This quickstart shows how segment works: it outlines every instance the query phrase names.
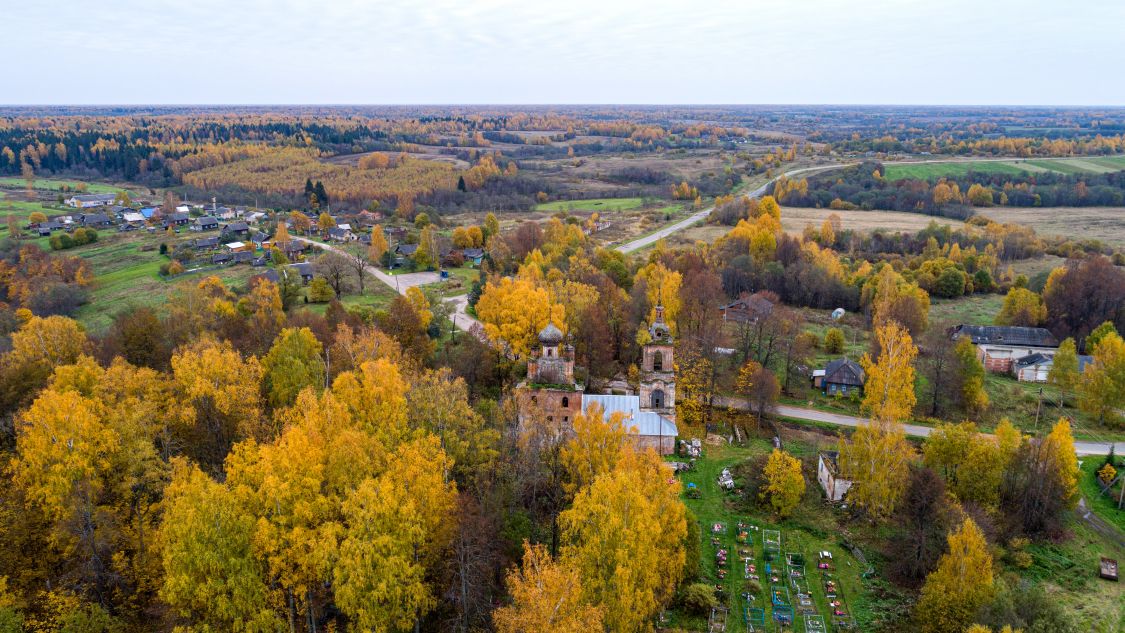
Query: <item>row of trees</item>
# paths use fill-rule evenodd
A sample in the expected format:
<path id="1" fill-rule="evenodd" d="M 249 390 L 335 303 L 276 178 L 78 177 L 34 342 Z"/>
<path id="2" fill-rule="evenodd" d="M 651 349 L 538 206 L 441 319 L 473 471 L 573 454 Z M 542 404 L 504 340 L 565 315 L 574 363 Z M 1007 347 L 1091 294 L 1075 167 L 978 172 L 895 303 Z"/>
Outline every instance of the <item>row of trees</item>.
<path id="1" fill-rule="evenodd" d="M 782 203 L 794 206 L 847 209 L 877 209 L 924 213 L 964 219 L 974 215 L 973 208 L 997 206 L 1032 207 L 1077 206 L 1118 206 L 1125 202 L 1125 177 L 1121 171 L 1099 174 L 1027 173 L 1020 177 L 989 171 L 970 171 L 960 176 L 948 176 L 929 180 L 913 178 L 885 179 L 884 164 L 869 161 L 823 175 L 809 176 L 806 186 L 781 189 L 779 182 L 772 185 L 772 191 Z"/>

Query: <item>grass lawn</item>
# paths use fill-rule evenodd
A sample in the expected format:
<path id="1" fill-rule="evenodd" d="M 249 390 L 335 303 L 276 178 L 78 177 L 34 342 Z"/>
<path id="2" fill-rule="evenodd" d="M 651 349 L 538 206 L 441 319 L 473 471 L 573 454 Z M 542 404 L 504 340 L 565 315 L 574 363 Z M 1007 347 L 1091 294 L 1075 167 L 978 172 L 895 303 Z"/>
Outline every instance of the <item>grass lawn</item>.
<path id="1" fill-rule="evenodd" d="M 1079 489 L 1090 510 L 1125 533 L 1125 508 L 1119 509 L 1117 504 L 1121 494 L 1122 486 L 1120 482 L 1111 490 L 1111 494 L 1103 494 L 1096 475 L 1097 470 L 1103 467 L 1104 463 L 1103 457 L 1095 456 L 1089 456 L 1082 459 L 1081 470 L 1079 477 Z M 1119 455 L 1116 467 L 1119 475 L 1125 468 Z"/>
<path id="2" fill-rule="evenodd" d="M 340 302 L 348 309 L 362 307 L 367 307 L 375 309 L 383 309 L 389 306 L 395 295 L 394 291 L 374 278 L 369 278 L 364 294 L 360 295 L 356 292 L 347 294 L 340 298 Z M 328 303 L 309 304 L 298 307 L 317 314 L 323 315 L 327 309 Z"/>
<path id="3" fill-rule="evenodd" d="M 451 297 L 467 294 L 471 290 L 472 284 L 479 279 L 479 269 L 475 268 L 461 267 L 456 268 L 444 268 L 445 271 L 449 273 L 450 278 L 437 283 L 424 286 L 425 290 L 437 290 L 444 289 L 444 297 Z"/>
<path id="4" fill-rule="evenodd" d="M 754 456 L 768 453 L 772 446 L 767 440 L 753 439 L 743 446 L 730 445 L 706 446 L 704 457 L 697 461 L 696 470 L 680 475 L 685 488 L 690 481 L 703 492 L 700 499 L 685 498 L 685 502 L 699 521 L 701 548 L 701 575 L 699 581 L 725 589 L 722 604 L 730 609 L 727 621 L 727 631 L 747 631 L 742 615 L 744 607 L 764 608 L 768 630 L 773 630 L 769 577 L 765 571 L 763 530 L 780 530 L 783 565 L 785 552 L 803 553 L 806 561 L 804 573 L 817 612 L 829 623 L 831 610 L 828 604 L 820 571 L 816 568 L 817 552 L 824 550 L 831 551 L 836 568 L 834 576 L 841 589 L 845 611 L 857 619 L 860 630 L 868 630 L 873 614 L 870 609 L 868 590 L 860 576 L 864 568 L 843 544 L 834 511 L 820 499 L 819 489 L 810 490 L 792 519 L 782 520 L 766 512 L 746 507 L 737 495 L 723 491 L 717 486 L 717 477 L 724 467 L 732 466 Z M 739 548 L 749 549 L 763 590 L 748 602 L 742 595 L 746 590 L 743 562 L 739 557 Z M 669 613 L 669 625 L 704 631 L 707 619 L 674 611 Z M 720 580 L 715 555 L 719 547 L 728 550 L 726 578 Z M 737 542 L 737 525 L 740 521 L 759 528 L 747 530 L 752 544 L 744 545 Z M 796 455 L 811 454 L 812 446 L 799 442 L 788 442 L 786 448 Z M 783 572 L 782 585 L 788 587 L 793 604 L 796 609 L 796 592 Z M 798 616 L 795 628 L 786 630 L 805 631 L 802 617 Z M 722 525 L 719 532 L 712 530 L 716 524 Z M 809 487 L 816 486 L 815 480 L 809 480 Z M 715 546 L 711 539 L 718 539 L 719 545 Z"/>
<path id="5" fill-rule="evenodd" d="M 643 199 L 639 197 L 629 198 L 604 198 L 581 200 L 562 200 L 539 204 L 535 206 L 534 210 L 551 212 L 560 211 L 611 212 L 628 210 L 640 208 L 643 204 Z"/>

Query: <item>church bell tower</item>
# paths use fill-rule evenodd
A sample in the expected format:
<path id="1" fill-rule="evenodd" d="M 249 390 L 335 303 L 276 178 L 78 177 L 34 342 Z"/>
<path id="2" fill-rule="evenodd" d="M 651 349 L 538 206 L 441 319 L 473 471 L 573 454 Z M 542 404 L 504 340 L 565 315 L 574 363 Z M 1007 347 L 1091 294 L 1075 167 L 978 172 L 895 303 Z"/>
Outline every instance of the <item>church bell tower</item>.
<path id="1" fill-rule="evenodd" d="M 654 411 L 674 422 L 675 418 L 675 380 L 673 339 L 668 326 L 664 320 L 664 307 L 658 304 L 655 308 L 655 316 L 649 330 L 651 340 L 643 347 L 641 373 L 639 388 L 640 407 L 642 411 Z"/>

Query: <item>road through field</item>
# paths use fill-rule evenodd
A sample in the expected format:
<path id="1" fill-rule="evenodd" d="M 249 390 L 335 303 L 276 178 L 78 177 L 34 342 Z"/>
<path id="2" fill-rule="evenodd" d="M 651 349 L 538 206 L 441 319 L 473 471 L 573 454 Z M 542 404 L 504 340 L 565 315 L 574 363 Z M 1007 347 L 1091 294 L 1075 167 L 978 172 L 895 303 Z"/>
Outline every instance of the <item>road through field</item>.
<path id="1" fill-rule="evenodd" d="M 623 253 L 629 253 L 653 244 L 661 239 L 685 229 L 703 220 L 710 215 L 714 208 L 713 206 L 697 212 L 686 218 L 662 228 L 652 233 L 619 245 L 615 249 Z M 772 183 L 783 176 L 787 177 L 795 174 L 834 169 L 845 166 L 843 163 L 839 165 L 826 165 L 796 169 L 780 175 L 769 180 L 757 188 L 745 194 L 748 198 L 761 197 Z"/>
<path id="2" fill-rule="evenodd" d="M 438 272 L 426 272 L 406 273 L 398 275 L 390 275 L 373 266 L 368 266 L 364 269 L 377 279 L 400 294 L 404 295 L 410 287 L 421 286 L 439 282 L 441 278 Z M 483 336 L 483 326 L 474 318 L 467 313 L 468 303 L 467 295 L 445 299 L 454 309 L 451 319 L 456 328 L 475 335 Z M 348 254 L 338 247 L 299 237 L 292 237 L 292 239 L 309 244 L 320 249 L 346 255 Z"/>

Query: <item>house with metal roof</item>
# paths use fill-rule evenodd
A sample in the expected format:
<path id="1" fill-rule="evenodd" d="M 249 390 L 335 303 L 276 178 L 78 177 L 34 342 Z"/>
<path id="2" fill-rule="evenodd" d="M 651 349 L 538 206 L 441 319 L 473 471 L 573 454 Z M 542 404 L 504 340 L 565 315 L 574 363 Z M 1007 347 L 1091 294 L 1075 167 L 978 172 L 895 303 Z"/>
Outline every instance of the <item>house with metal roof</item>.
<path id="1" fill-rule="evenodd" d="M 951 339 L 968 338 L 976 346 L 979 358 L 988 371 L 1002 373 L 1011 373 L 1015 360 L 1037 353 L 1053 357 L 1057 350 L 1060 341 L 1046 328 L 1006 326 L 993 326 L 959 325 L 951 331 Z"/>
<path id="2" fill-rule="evenodd" d="M 196 219 L 191 225 L 189 229 L 193 231 L 204 231 L 215 230 L 219 228 L 219 220 L 212 216 L 204 216 Z"/>
<path id="3" fill-rule="evenodd" d="M 110 194 L 85 194 L 72 196 L 64 201 L 68 206 L 75 208 L 88 208 L 102 206 L 109 206 L 113 204 L 116 198 L 116 194 L 108 193 Z"/>
<path id="4" fill-rule="evenodd" d="M 1053 366 L 1054 356 L 1037 352 L 1014 360 L 1012 364 L 1011 373 L 1018 381 L 1027 382 L 1047 382 L 1051 370 Z M 1078 372 L 1081 373 L 1089 363 L 1093 362 L 1093 357 L 1088 355 L 1079 355 L 1078 360 Z"/>

